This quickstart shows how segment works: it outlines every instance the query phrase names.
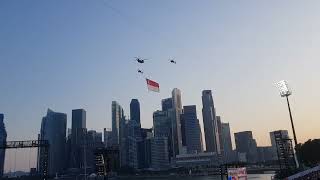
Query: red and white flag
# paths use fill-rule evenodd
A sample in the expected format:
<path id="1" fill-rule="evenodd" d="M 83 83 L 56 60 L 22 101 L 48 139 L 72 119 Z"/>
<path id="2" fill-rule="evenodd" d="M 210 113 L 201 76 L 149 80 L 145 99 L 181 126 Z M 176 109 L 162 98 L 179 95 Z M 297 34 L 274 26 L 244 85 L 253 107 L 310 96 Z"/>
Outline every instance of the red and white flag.
<path id="1" fill-rule="evenodd" d="M 156 92 L 159 92 L 160 91 L 159 86 L 160 85 L 156 82 L 149 79 L 146 79 L 148 88 L 148 90 Z"/>

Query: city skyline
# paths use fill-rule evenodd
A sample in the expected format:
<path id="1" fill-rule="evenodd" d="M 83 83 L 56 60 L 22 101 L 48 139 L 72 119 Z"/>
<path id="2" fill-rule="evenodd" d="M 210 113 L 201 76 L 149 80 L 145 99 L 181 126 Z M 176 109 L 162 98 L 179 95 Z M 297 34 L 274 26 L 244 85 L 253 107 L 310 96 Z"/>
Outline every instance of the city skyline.
<path id="1" fill-rule="evenodd" d="M 87 114 L 86 122 L 87 128 L 103 132 L 103 128 L 111 128 L 111 101 L 118 101 L 125 111 L 125 115 L 129 115 L 131 98 L 137 98 L 140 103 L 142 128 L 152 128 L 152 116 L 154 111 L 161 108 L 161 100 L 170 96 L 172 89 L 177 88 L 181 89 L 182 105 L 196 105 L 198 117 L 203 135 L 201 91 L 205 89 L 212 89 L 217 115 L 230 124 L 231 137 L 234 144 L 234 132 L 251 131 L 259 146 L 270 145 L 269 132 L 282 129 L 288 130 L 291 138 L 292 133 L 285 99 L 281 98 L 275 85 L 279 80 L 286 79 L 294 92 L 290 98 L 298 141 L 300 143 L 320 136 L 318 130 L 320 114 L 317 110 L 318 106 L 320 73 L 317 69 L 320 65 L 319 57 L 320 39 L 318 33 L 320 28 L 318 6 L 320 2 L 309 3 L 293 1 L 254 2 L 250 1 L 234 2 L 220 2 L 206 1 L 202 3 L 179 1 L 167 1 L 148 3 L 143 1 L 129 2 L 111 1 L 107 4 L 102 1 L 90 2 L 80 0 L 76 3 L 60 1 L 50 2 L 20 2 L 0 1 L 0 21 L 3 28 L 0 28 L 0 100 L 0 113 L 4 114 L 8 140 L 36 139 L 40 129 L 41 119 L 48 108 L 67 114 L 67 127 L 71 127 L 71 114 L 73 109 L 81 108 L 86 110 Z M 151 60 L 142 65 L 145 75 L 160 83 L 160 94 L 147 91 L 144 78 L 136 72 L 139 67 L 134 63 L 134 56 L 141 56 Z M 177 64 L 168 64 L 168 58 L 175 57 Z M 22 123 L 23 128 L 15 128 Z"/>
<path id="2" fill-rule="evenodd" d="M 162 131 L 167 128 L 167 126 L 171 127 L 170 122 L 175 122 L 176 116 L 175 112 L 174 107 L 180 107 L 181 105 L 181 120 L 183 120 L 183 126 L 181 123 L 181 131 L 183 131 L 183 135 L 182 140 L 182 142 L 185 137 L 183 145 L 186 149 L 178 153 L 180 154 L 182 158 L 185 153 L 192 153 L 190 154 L 197 153 L 201 153 L 202 151 L 202 145 L 205 146 L 202 143 L 202 138 L 198 138 L 198 145 L 197 145 L 193 146 L 193 145 L 189 144 L 189 140 L 193 139 L 194 135 L 196 135 L 196 131 L 192 130 L 194 125 L 196 130 L 196 126 L 197 122 L 191 124 L 195 124 L 190 126 L 189 122 L 186 125 L 185 121 L 187 116 L 191 115 L 191 119 L 196 119 L 196 106 L 194 105 L 184 106 L 181 103 L 181 92 L 180 90 L 175 88 L 172 92 L 172 98 L 168 98 L 164 99 L 161 100 L 162 104 L 162 109 L 166 109 L 169 111 L 160 111 L 156 110 L 154 113 L 160 112 L 160 113 L 164 112 L 169 114 L 164 116 L 166 120 L 167 118 L 169 124 L 162 127 Z M 135 138 L 135 137 L 139 138 L 140 130 L 137 131 L 131 128 L 142 126 L 140 124 L 138 125 L 135 118 L 128 118 L 125 116 L 126 114 L 119 103 L 115 101 L 112 101 L 112 106 L 114 107 L 110 110 L 115 114 L 113 115 L 116 119 L 119 118 L 119 119 L 114 121 L 115 124 L 119 124 L 119 130 L 118 130 L 113 133 L 119 132 L 120 134 L 118 138 L 122 139 L 124 138 L 120 136 L 125 136 L 129 135 L 131 138 Z M 64 138 L 67 144 L 65 145 L 66 147 L 68 143 L 68 139 L 71 138 L 71 147 L 70 151 L 71 153 L 69 157 L 71 161 L 70 160 L 71 165 L 69 166 L 74 167 L 72 164 L 72 160 L 71 160 L 74 154 L 72 150 L 73 147 L 76 148 L 72 142 L 74 142 L 73 137 L 74 139 L 73 133 L 78 134 L 78 129 L 81 131 L 79 131 L 80 133 L 84 127 L 85 132 L 86 131 L 87 131 L 86 126 L 86 111 L 83 109 L 73 109 L 72 112 L 72 134 L 67 135 L 65 134 L 67 130 L 67 128 L 69 133 L 69 129 L 65 126 L 67 122 L 65 122 L 61 125 L 65 127 L 59 129 L 59 130 L 62 134 L 64 129 Z M 43 137 L 46 132 L 48 132 L 52 134 L 52 129 L 59 127 L 57 126 L 56 125 L 52 127 L 44 125 L 48 122 L 55 123 L 56 123 L 61 120 L 66 121 L 67 117 L 67 114 L 54 112 L 50 109 L 47 110 L 47 115 L 43 118 L 41 126 L 40 135 L 41 133 L 40 137 Z M 228 130 L 227 134 L 221 134 L 223 130 L 221 129 L 220 129 L 218 134 L 217 135 L 221 143 L 225 140 L 229 141 L 227 136 L 231 136 L 232 135 L 230 131 Z M 138 107 L 131 109 L 130 110 L 131 117 L 136 117 L 131 115 L 133 114 L 131 113 L 139 113 L 140 111 L 139 104 L 139 100 L 137 99 L 132 99 L 130 105 L 131 106 L 133 101 L 138 104 Z M 252 132 L 253 131 L 245 131 L 245 130 L 240 132 L 234 133 L 235 135 L 235 141 L 236 145 L 234 149 L 235 150 L 239 152 L 242 150 L 238 150 L 238 146 L 237 141 L 236 134 L 248 133 L 249 132 L 251 136 L 251 138 L 253 137 Z M 211 92 L 211 90 L 204 90 L 202 95 L 206 94 L 211 96 L 209 96 L 209 101 L 205 101 L 206 103 L 212 101 Z M 138 164 L 137 160 L 133 161 L 134 159 L 128 159 L 123 161 L 130 163 L 133 163 L 135 168 L 137 168 Z M 158 137 L 157 132 L 154 132 L 155 137 L 155 141 L 151 141 L 154 142 L 163 143 L 161 139 L 158 138 L 161 137 L 165 134 L 159 136 Z M 100 134 L 99 138 L 102 143 L 102 132 L 96 132 L 96 130 L 88 130 L 88 133 Z M 220 115 L 215 117 L 218 119 L 218 123 L 220 127 L 226 123 L 222 123 Z M 196 147 L 200 148 L 201 150 L 199 150 L 201 151 L 188 149 L 189 145 Z M 115 144 L 113 144 L 119 146 L 120 144 L 121 149 L 128 148 L 127 146 L 122 146 L 120 141 L 119 143 Z M 134 133 L 132 135 L 126 134 L 128 133 L 122 134 L 127 130 Z M 274 139 L 272 139 L 271 132 L 270 133 L 271 143 L 274 148 Z M 202 129 L 197 132 L 202 134 L 199 136 L 205 136 L 206 135 L 201 133 Z M 159 166 L 155 166 L 158 167 L 166 167 L 161 163 L 160 162 Z M 6 165 L 5 171 L 7 172 L 9 171 L 8 167 L 7 163 Z M 226 156 L 231 156 L 231 159 L 235 157 L 233 153 L 233 155 L 229 153 L 230 154 Z M 221 151 L 222 152 L 226 151 L 225 150 L 223 146 L 223 149 L 220 145 Z M 173 101 L 174 97 L 177 97 L 178 99 L 177 101 Z M 254 147 L 257 148 L 257 145 L 255 139 L 254 142 L 255 144 Z M 256 159 L 258 154 L 256 152 L 254 155 Z M 31 150 L 29 153 L 29 158 L 31 158 L 34 156 L 30 156 Z M 176 102 L 180 102 L 179 105 L 175 105 Z M 90 137 L 95 138 L 93 137 L 97 135 L 90 135 Z M 186 116 L 185 117 L 186 114 L 184 113 L 192 113 Z M 211 153 L 209 152 L 213 150 L 209 150 L 205 152 Z M 57 117 L 56 121 L 51 121 L 56 118 Z M 229 127 L 229 123 L 227 123 L 228 129 Z M 29 167 L 30 169 L 30 159 L 29 161 Z M 50 138 L 51 134 L 47 138 L 51 139 Z M 54 149 L 55 148 L 59 148 L 55 145 Z M 250 162 L 255 160 L 250 160 L 250 158 L 249 157 Z M 6 161 L 8 164 L 8 159 L 6 159 Z M 20 164 L 19 163 L 18 167 L 22 165 Z M 170 101 L 172 104 L 168 104 Z M 286 129 L 285 131 L 286 133 L 288 131 Z M 173 137 L 174 139 L 179 137 Z M 227 150 L 225 154 L 228 154 Z M 116 136 L 117 137 L 118 136 L 114 134 L 114 136 Z M 265 147 L 260 147 L 263 149 Z M 16 151 L 15 153 L 14 157 L 15 155 L 16 157 Z M 82 157 L 78 155 L 77 157 Z M 12 158 L 11 156 L 11 160 L 9 159 L 11 162 Z M 153 118 L 154 118 L 155 121 L 155 115 Z M 34 166 L 32 165 L 31 165 L 32 168 Z M 214 108 L 213 103 L 212 106 Z M 288 137 L 288 133 L 287 133 L 287 137 Z M 92 140 L 93 142 L 96 140 Z M 200 143 L 201 145 L 200 147 L 199 147 Z M 10 171 L 12 170 L 10 167 Z M 46 120 L 49 119 L 50 121 Z M 58 130 L 57 128 L 55 131 Z M 222 137 L 224 140 L 221 139 Z M 161 161 L 163 160 L 158 159 Z M 16 164 L 15 167 L 13 168 L 16 168 Z M 168 140 L 167 143 L 169 143 Z M 250 143 L 249 140 L 248 143 Z M 154 152 L 153 149 L 152 152 Z M 164 130 L 167 131 L 169 130 Z M 193 135 L 190 134 L 195 134 Z M 128 151 L 131 152 L 133 151 Z M 41 160 L 41 155 L 40 158 Z M 140 163 L 139 166 L 140 168 Z"/>

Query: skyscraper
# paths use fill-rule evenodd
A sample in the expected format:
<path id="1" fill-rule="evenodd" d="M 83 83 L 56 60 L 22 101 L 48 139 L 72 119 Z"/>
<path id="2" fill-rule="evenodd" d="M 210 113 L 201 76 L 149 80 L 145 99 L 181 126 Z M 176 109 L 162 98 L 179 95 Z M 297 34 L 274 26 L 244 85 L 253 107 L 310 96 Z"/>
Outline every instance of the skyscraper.
<path id="1" fill-rule="evenodd" d="M 183 142 L 185 142 L 184 147 L 185 145 L 187 149 L 187 153 L 191 154 L 194 153 L 199 153 L 202 151 L 201 140 L 201 131 L 199 123 L 199 121 L 197 118 L 196 106 L 195 105 L 191 105 L 189 106 L 184 106 L 183 109 L 183 114 L 181 115 L 182 127 L 183 137 L 182 135 Z"/>
<path id="2" fill-rule="evenodd" d="M 141 124 L 140 121 L 140 104 L 138 100 L 139 99 L 132 99 L 130 105 L 130 119 L 135 121 L 138 123 L 136 124 Z"/>
<path id="3" fill-rule="evenodd" d="M 138 149 L 139 153 L 138 155 L 139 167 L 140 169 L 149 168 L 151 167 L 151 140 L 153 137 L 153 133 L 152 128 L 148 129 L 142 128 L 141 131 L 141 136 L 142 140 L 138 143 Z"/>
<path id="4" fill-rule="evenodd" d="M 223 155 L 224 153 L 223 145 L 222 134 L 222 126 L 221 117 L 220 116 L 216 116 L 217 122 L 218 131 L 219 137 L 220 147 L 220 151 Z"/>
<path id="5" fill-rule="evenodd" d="M 155 142 L 156 142 L 160 141 L 163 143 L 166 143 L 167 151 L 169 152 L 162 152 L 160 153 L 167 154 L 168 154 L 169 158 L 174 156 L 173 147 L 173 139 L 172 132 L 173 132 L 171 127 L 172 123 L 171 121 L 170 112 L 168 111 L 157 111 L 153 113 L 153 124 L 154 136 L 155 138 L 162 137 L 159 139 L 156 139 Z M 164 141 L 165 138 L 167 142 L 163 142 L 162 141 Z M 153 157 L 156 154 L 152 154 Z"/>
<path id="6" fill-rule="evenodd" d="M 2 114 L 0 114 L 0 143 L 2 144 L 6 143 L 7 135 L 7 133 L 5 128 L 4 119 L 4 115 Z M 0 177 L 4 176 L 3 175 L 4 169 L 5 153 L 5 149 L 0 149 Z"/>
<path id="7" fill-rule="evenodd" d="M 271 146 L 272 151 L 272 155 L 271 155 L 273 160 L 277 160 L 278 158 L 277 148 L 276 137 L 277 136 L 283 139 L 290 139 L 289 135 L 287 130 L 276 130 L 278 131 L 273 131 L 268 134 L 270 134 Z"/>
<path id="8" fill-rule="evenodd" d="M 172 98 L 173 114 L 172 125 L 173 131 L 172 135 L 173 135 L 174 154 L 175 152 L 174 156 L 182 153 L 182 142 L 181 125 L 181 121 L 182 107 L 181 96 L 181 92 L 179 89 L 175 88 L 174 88 L 172 92 Z"/>
<path id="9" fill-rule="evenodd" d="M 171 137 L 172 130 L 171 127 L 171 120 L 167 111 L 157 111 L 153 113 L 153 124 L 154 136 L 161 137 Z"/>
<path id="10" fill-rule="evenodd" d="M 139 152 L 140 154 L 138 147 L 139 142 L 143 141 L 142 140 L 141 135 L 141 130 L 140 123 L 134 120 L 129 120 L 127 126 L 127 152 L 128 157 L 127 158 L 128 162 L 127 163 L 129 167 L 136 169 L 139 167 Z"/>
<path id="11" fill-rule="evenodd" d="M 234 150 L 233 152 L 232 146 L 231 135 L 229 123 L 221 123 L 221 145 L 223 150 L 224 160 L 224 161 L 228 163 L 228 162 L 232 162 L 236 160 L 236 154 Z"/>
<path id="12" fill-rule="evenodd" d="M 65 148 L 66 142 L 66 133 L 67 115 L 63 113 L 61 113 L 55 112 L 49 109 L 48 108 L 47 114 L 46 116 L 42 118 L 41 128 L 40 135 L 40 140 L 48 140 L 50 146 L 49 149 L 49 173 L 50 175 L 54 175 L 57 173 L 61 173 L 66 166 L 65 154 L 66 146 Z M 41 158 L 45 158 L 40 156 L 38 160 L 42 161 L 41 160 Z M 40 150 L 41 152 L 41 147 Z M 40 171 L 41 173 L 41 168 Z"/>
<path id="13" fill-rule="evenodd" d="M 105 147 L 102 141 L 102 133 L 94 130 L 88 130 L 86 134 L 85 145 L 86 146 L 82 148 L 84 151 L 86 160 L 84 166 L 82 167 L 85 167 L 90 170 L 95 168 L 95 156 L 94 154 L 96 150 L 97 149 Z"/>
<path id="14" fill-rule="evenodd" d="M 231 135 L 229 123 L 223 123 L 221 124 L 222 128 L 222 143 L 224 151 L 224 152 L 228 153 L 232 152 L 233 148 L 232 150 L 232 147 Z"/>
<path id="15" fill-rule="evenodd" d="M 170 168 L 169 165 L 170 163 L 169 158 L 168 145 L 168 141 L 167 137 L 153 137 L 151 141 L 151 153 L 152 161 L 151 159 L 152 168 L 159 170 L 169 169 Z"/>
<path id="16" fill-rule="evenodd" d="M 128 125 L 129 121 L 125 116 L 122 116 L 121 120 L 120 118 L 119 131 L 119 142 L 120 160 L 120 167 L 124 167 L 128 166 L 128 139 L 129 133 L 128 129 L 129 129 Z M 122 109 L 122 113 L 123 115 L 123 111 Z"/>
<path id="17" fill-rule="evenodd" d="M 86 128 L 86 111 L 83 109 L 76 109 L 72 110 L 72 130 L 75 130 L 79 128 Z"/>
<path id="18" fill-rule="evenodd" d="M 161 103 L 162 105 L 162 111 L 166 111 L 173 108 L 173 105 L 172 98 L 165 98 L 167 99 L 163 99 Z"/>
<path id="19" fill-rule="evenodd" d="M 275 134 L 281 134 L 282 138 L 287 139 L 289 139 L 289 135 L 287 130 L 276 130 L 278 131 L 273 131 L 268 134 L 270 134 L 271 146 L 274 148 L 276 148 L 276 145 Z"/>
<path id="20" fill-rule="evenodd" d="M 112 144 L 119 147 L 121 139 L 120 138 L 120 131 L 121 121 L 124 117 L 123 110 L 121 106 L 115 101 L 112 101 L 112 139 L 113 143 Z"/>
<path id="21" fill-rule="evenodd" d="M 203 121 L 204 129 L 206 145 L 206 151 L 209 152 L 215 152 L 219 154 L 221 153 L 220 150 L 220 145 L 218 129 L 218 125 L 216 117 L 215 109 L 211 90 L 206 90 L 202 91 L 202 99 L 203 109 L 202 107 Z"/>
<path id="22" fill-rule="evenodd" d="M 104 130 L 104 141 L 105 147 L 111 147 L 112 145 L 112 132 L 109 128 L 108 131 L 105 127 Z"/>
<path id="23" fill-rule="evenodd" d="M 244 132 L 240 132 L 233 134 L 235 135 L 236 151 L 240 153 L 246 153 L 246 157 L 248 162 L 255 163 L 257 160 L 257 155 L 258 157 L 257 150 L 257 146 L 256 141 L 257 140 L 253 139 L 252 131 L 242 131 Z"/>
<path id="24" fill-rule="evenodd" d="M 79 168 L 84 166 L 84 148 L 83 148 L 86 143 L 85 141 L 87 128 L 86 130 L 86 111 L 83 109 L 76 109 L 72 110 L 72 119 L 71 138 L 71 151 L 70 158 L 69 163 L 70 161 L 70 167 L 75 168 Z"/>

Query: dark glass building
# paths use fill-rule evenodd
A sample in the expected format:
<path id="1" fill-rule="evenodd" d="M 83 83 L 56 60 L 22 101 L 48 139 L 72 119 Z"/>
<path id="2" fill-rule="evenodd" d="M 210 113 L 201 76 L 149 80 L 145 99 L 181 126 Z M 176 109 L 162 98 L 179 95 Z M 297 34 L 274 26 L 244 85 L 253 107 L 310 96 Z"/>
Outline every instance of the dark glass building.
<path id="1" fill-rule="evenodd" d="M 121 106 L 116 101 L 112 101 L 112 145 L 115 146 L 119 146 L 121 141 L 121 126 L 123 126 L 126 124 L 122 122 L 124 118 L 124 112 Z"/>
<path id="2" fill-rule="evenodd" d="M 222 143 L 224 151 L 224 152 L 229 153 L 231 153 L 233 149 L 232 150 L 232 145 L 231 136 L 229 123 L 223 123 L 221 124 L 222 130 Z"/>
<path id="3" fill-rule="evenodd" d="M 86 133 L 86 111 L 83 109 L 74 109 L 76 110 L 72 110 L 72 120 L 71 139 L 71 149 L 69 163 L 69 167 L 74 168 L 80 168 L 84 166 L 84 148 Z"/>
<path id="4" fill-rule="evenodd" d="M 203 107 L 202 111 L 203 117 L 203 121 L 205 137 L 206 145 L 206 151 L 209 152 L 215 152 L 219 154 L 221 153 L 220 148 L 219 134 L 218 130 L 218 126 L 215 109 L 211 90 L 206 90 L 202 91 L 202 101 Z"/>
<path id="5" fill-rule="evenodd" d="M 132 99 L 130 105 L 130 117 L 131 115 L 130 119 L 136 121 L 139 125 L 140 123 L 140 104 L 138 100 L 139 99 Z"/>
<path id="6" fill-rule="evenodd" d="M 63 169 L 67 167 L 66 158 L 66 152 L 65 154 L 66 148 L 66 135 L 67 115 L 63 113 L 61 113 L 55 112 L 49 109 L 48 108 L 47 114 L 46 116 L 42 118 L 41 128 L 40 133 L 40 140 L 48 140 L 50 146 L 49 147 L 49 174 L 54 176 L 57 172 L 59 174 L 63 172 Z M 41 162 L 41 158 L 45 158 L 40 156 L 38 160 L 40 162 Z M 41 152 L 41 147 L 40 150 Z M 41 168 L 40 171 L 41 173 Z"/>
<path id="7" fill-rule="evenodd" d="M 258 157 L 257 150 L 257 144 L 255 139 L 253 139 L 252 131 L 242 131 L 244 132 L 239 132 L 234 134 L 235 138 L 236 147 L 236 151 L 242 153 L 246 153 L 246 157 L 247 161 L 251 163 L 255 163 L 257 160 L 257 155 Z"/>
<path id="8" fill-rule="evenodd" d="M 1 144 L 6 143 L 7 135 L 7 133 L 5 128 L 4 119 L 4 115 L 2 114 L 0 114 L 0 142 Z M 3 175 L 4 169 L 5 153 L 5 149 L 0 149 L 0 177 L 4 176 Z"/>
<path id="9" fill-rule="evenodd" d="M 194 105 L 190 105 L 192 106 L 184 106 L 183 109 L 183 114 L 181 115 L 182 129 L 182 141 L 184 146 L 186 146 L 188 155 L 189 154 L 196 153 L 198 153 L 202 152 L 201 141 L 201 131 L 198 118 L 197 117 L 196 106 Z"/>
<path id="10" fill-rule="evenodd" d="M 162 105 L 162 111 L 166 111 L 173 108 L 173 103 L 172 98 L 165 98 L 167 99 L 163 99 L 161 103 Z"/>

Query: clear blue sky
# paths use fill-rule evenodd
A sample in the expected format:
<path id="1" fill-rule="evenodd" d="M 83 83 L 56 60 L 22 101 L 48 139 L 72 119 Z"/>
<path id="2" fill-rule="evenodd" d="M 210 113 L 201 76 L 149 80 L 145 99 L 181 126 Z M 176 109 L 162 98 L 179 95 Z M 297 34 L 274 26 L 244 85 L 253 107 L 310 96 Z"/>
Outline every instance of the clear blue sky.
<path id="1" fill-rule="evenodd" d="M 142 127 L 152 127 L 152 112 L 160 108 L 161 99 L 170 96 L 171 90 L 176 87 L 182 90 L 182 101 L 184 105 L 196 104 L 199 118 L 202 124 L 201 107 L 201 90 L 212 88 L 217 112 L 225 122 L 230 122 L 232 132 L 251 129 L 260 146 L 270 144 L 268 132 L 273 130 L 290 128 L 285 100 L 280 98 L 274 83 L 282 79 L 288 80 L 293 90 L 292 102 L 293 114 L 297 127 L 298 141 L 304 141 L 310 138 L 319 138 L 319 112 L 320 46 L 320 1 L 306 1 L 284 0 L 259 1 L 249 0 L 238 1 L 186 0 L 163 0 L 159 1 L 137 0 L 53 0 L 49 1 L 37 0 L 22 1 L 14 0 L 1 0 L 0 5 L 0 112 L 4 113 L 9 140 L 35 139 L 40 128 L 41 118 L 45 115 L 47 108 L 68 114 L 68 126 L 70 127 L 71 109 L 84 108 L 87 112 L 87 127 L 101 131 L 105 127 L 111 127 L 111 100 L 117 100 L 123 107 L 128 115 L 130 98 L 139 98 L 142 111 Z M 134 55 L 152 59 L 141 67 L 148 77 L 159 82 L 161 87 L 161 94 L 149 93 L 146 89 L 145 81 L 136 71 L 139 66 L 133 61 Z M 173 65 L 166 62 L 169 57 L 176 57 L 177 64 Z"/>

